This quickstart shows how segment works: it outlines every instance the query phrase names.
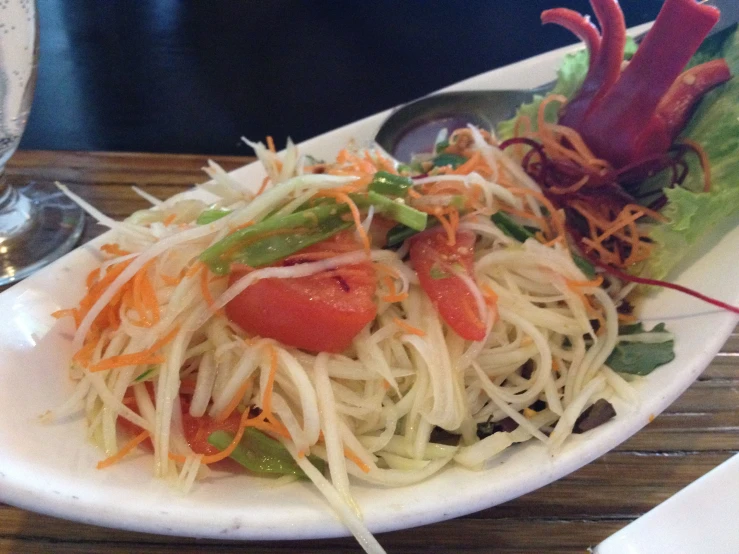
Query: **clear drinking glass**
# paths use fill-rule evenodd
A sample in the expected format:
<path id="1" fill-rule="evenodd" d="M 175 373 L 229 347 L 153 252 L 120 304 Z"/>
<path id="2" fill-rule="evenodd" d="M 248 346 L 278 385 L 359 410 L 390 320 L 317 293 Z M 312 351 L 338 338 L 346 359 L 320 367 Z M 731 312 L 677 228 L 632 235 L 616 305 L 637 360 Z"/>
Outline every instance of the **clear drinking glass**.
<path id="1" fill-rule="evenodd" d="M 0 286 L 24 277 L 69 251 L 80 237 L 84 223 L 84 215 L 80 208 L 49 183 L 29 182 L 10 183 L 5 171 L 6 164 L 18 147 L 30 111 L 36 79 L 38 51 L 38 20 L 35 0 L 0 0 Z"/>

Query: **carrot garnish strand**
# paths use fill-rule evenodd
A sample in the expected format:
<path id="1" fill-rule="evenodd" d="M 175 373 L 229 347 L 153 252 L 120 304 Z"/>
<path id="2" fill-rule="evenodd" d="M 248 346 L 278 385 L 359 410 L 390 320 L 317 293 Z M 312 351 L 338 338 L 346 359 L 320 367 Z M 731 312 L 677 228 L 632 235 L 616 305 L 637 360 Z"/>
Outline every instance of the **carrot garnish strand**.
<path id="1" fill-rule="evenodd" d="M 266 188 L 270 180 L 269 176 L 266 176 L 263 180 L 260 187 L 255 195 L 258 196 L 262 194 Z"/>
<path id="2" fill-rule="evenodd" d="M 107 243 L 100 246 L 101 251 L 116 257 L 125 256 L 131 253 L 121 249 L 119 245 L 114 243 Z"/>
<path id="3" fill-rule="evenodd" d="M 415 327 L 411 325 L 405 321 L 397 317 L 395 317 L 392 321 L 407 333 L 416 335 L 421 337 L 427 335 L 424 331 Z"/>
<path id="4" fill-rule="evenodd" d="M 150 432 L 145 430 L 144 430 L 124 445 L 117 453 L 97 463 L 97 469 L 103 469 L 115 464 L 125 457 L 130 452 L 143 441 L 150 437 Z"/>
<path id="5" fill-rule="evenodd" d="M 682 138 L 680 142 L 688 146 L 697 154 L 704 177 L 704 192 L 709 192 L 711 188 L 711 177 L 710 162 L 707 153 L 701 146 L 701 145 L 690 139 Z"/>
<path id="6" fill-rule="evenodd" d="M 363 244 L 365 250 L 369 252 L 371 247 L 370 240 L 367 232 L 362 225 L 360 212 L 353 200 L 346 193 L 340 192 L 335 195 L 338 202 L 346 203 L 349 207 L 357 231 Z"/>
<path id="7" fill-rule="evenodd" d="M 247 379 L 239 388 L 234 396 L 226 407 L 214 419 L 218 422 L 223 422 L 231 415 L 245 396 L 251 386 L 251 380 Z"/>
<path id="8" fill-rule="evenodd" d="M 209 285 L 209 280 L 210 272 L 207 266 L 203 263 L 201 273 L 200 284 L 201 292 L 208 306 L 212 308 L 215 304 L 215 300 L 212 295 Z"/>
<path id="9" fill-rule="evenodd" d="M 370 469 L 368 465 L 361 460 L 352 450 L 345 446 L 344 451 L 344 456 L 349 460 L 353 462 L 359 469 L 365 473 L 369 473 Z"/>
<path id="10" fill-rule="evenodd" d="M 591 280 L 584 281 L 566 280 L 566 283 L 569 288 L 582 287 L 598 287 L 602 285 L 603 281 L 603 277 L 599 275 L 595 279 Z"/>
<path id="11" fill-rule="evenodd" d="M 174 277 L 161 273 L 160 272 L 159 276 L 164 284 L 168 286 L 174 286 L 178 285 L 181 281 L 182 277 Z"/>
<path id="12" fill-rule="evenodd" d="M 480 287 L 482 291 L 485 301 L 488 306 L 493 306 L 497 303 L 498 297 L 497 293 L 487 284 L 484 284 Z"/>
<path id="13" fill-rule="evenodd" d="M 161 339 L 156 342 L 149 348 L 143 351 L 135 353 L 119 355 L 104 359 L 89 367 L 89 372 L 96 372 L 121 367 L 133 365 L 152 364 L 162 363 L 165 359 L 160 356 L 156 356 L 156 352 L 171 341 L 176 335 L 180 327 L 175 327 L 166 335 Z"/>
<path id="14" fill-rule="evenodd" d="M 388 275 L 383 276 L 383 281 L 388 289 L 389 293 L 382 298 L 383 301 L 391 303 L 395 302 L 399 302 L 404 300 L 408 298 L 408 293 L 398 293 L 395 288 L 395 282 L 393 278 Z"/>

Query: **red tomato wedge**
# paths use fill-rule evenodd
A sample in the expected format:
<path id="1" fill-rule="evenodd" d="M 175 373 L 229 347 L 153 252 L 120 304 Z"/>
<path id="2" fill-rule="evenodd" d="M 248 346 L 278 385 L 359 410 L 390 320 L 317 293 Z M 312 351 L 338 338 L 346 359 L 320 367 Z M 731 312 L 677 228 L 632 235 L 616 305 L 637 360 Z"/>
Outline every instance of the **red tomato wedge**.
<path id="1" fill-rule="evenodd" d="M 189 409 L 187 405 L 183 405 L 183 426 L 185 438 L 194 452 L 199 454 L 210 455 L 220 452 L 220 450 L 210 444 L 207 440 L 210 434 L 216 431 L 225 431 L 233 435 L 238 432 L 240 424 L 241 415 L 238 411 L 234 411 L 231 415 L 222 422 L 218 422 L 214 419 L 206 415 L 199 418 L 195 418 L 189 414 Z"/>
<path id="2" fill-rule="evenodd" d="M 353 339 L 363 328 L 375 318 L 377 308 L 374 298 L 376 287 L 376 279 L 370 262 L 342 267 L 311 276 L 287 279 L 270 278 L 257 281 L 225 306 L 226 316 L 248 333 L 275 339 L 284 344 L 313 352 L 341 352 L 350 346 Z M 333 255 L 359 248 L 351 233 L 342 233 L 331 239 L 305 249 L 287 259 L 283 265 L 313 261 L 329 254 Z M 233 271 L 231 283 L 242 276 L 245 272 Z"/>
<path id="3" fill-rule="evenodd" d="M 241 414 L 235 410 L 224 422 L 218 422 L 207 415 L 197 418 L 189 415 L 189 400 L 181 397 L 183 429 L 185 438 L 192 449 L 195 453 L 207 455 L 217 454 L 219 450 L 208 443 L 208 436 L 215 431 L 222 430 L 235 435 L 238 431 L 240 423 Z M 117 421 L 121 429 L 128 435 L 133 436 L 141 432 L 142 428 L 120 416 Z M 146 449 L 153 450 L 152 439 L 148 439 L 141 444 Z M 153 392 L 150 386 L 149 390 L 153 401 Z"/>
<path id="4" fill-rule="evenodd" d="M 484 339 L 486 328 L 472 293 L 467 285 L 458 275 L 463 274 L 473 280 L 473 267 L 475 235 L 472 231 L 457 231 L 455 245 L 449 246 L 446 232 L 442 229 L 432 229 L 419 234 L 411 240 L 410 259 L 417 274 L 422 288 L 431 300 L 441 317 L 458 335 L 467 340 L 476 341 Z"/>

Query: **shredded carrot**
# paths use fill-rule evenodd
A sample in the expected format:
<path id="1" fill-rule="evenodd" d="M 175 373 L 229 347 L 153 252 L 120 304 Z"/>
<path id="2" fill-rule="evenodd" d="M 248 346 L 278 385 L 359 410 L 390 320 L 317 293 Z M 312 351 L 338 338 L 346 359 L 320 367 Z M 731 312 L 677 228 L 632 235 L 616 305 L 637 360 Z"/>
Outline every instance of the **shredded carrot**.
<path id="1" fill-rule="evenodd" d="M 336 197 L 340 193 L 348 193 L 346 194 L 363 192 L 372 180 L 372 175 L 361 175 L 355 180 L 343 186 L 329 189 L 320 190 L 315 194 L 315 198 Z M 342 175 L 356 176 L 356 173 L 352 172 L 338 172 Z"/>
<path id="2" fill-rule="evenodd" d="M 132 305 L 139 316 L 139 321 L 133 323 L 138 326 L 145 327 L 150 327 L 159 321 L 160 317 L 159 303 L 157 299 L 155 290 L 148 275 L 150 269 L 155 262 L 154 258 L 143 266 L 135 275 L 132 282 L 132 288 L 128 289 L 124 294 L 123 305 L 128 306 Z"/>
<path id="3" fill-rule="evenodd" d="M 711 175 L 710 162 L 706 151 L 696 142 L 690 139 L 683 138 L 679 141 L 689 146 L 695 151 L 699 158 L 699 160 L 704 176 L 704 192 L 709 192 L 711 188 Z"/>
<path id="4" fill-rule="evenodd" d="M 550 247 L 554 246 L 554 245 L 559 243 L 564 245 L 565 241 L 564 237 L 562 236 L 558 236 L 553 239 L 549 241 L 542 241 L 545 246 Z"/>
<path id="5" fill-rule="evenodd" d="M 83 346 L 83 347 L 74 354 L 72 360 L 76 363 L 85 366 L 89 365 L 91 359 L 100 338 L 99 335 L 99 331 L 93 330 L 86 338 L 87 342 Z"/>
<path id="6" fill-rule="evenodd" d="M 163 220 L 163 225 L 166 226 L 170 226 L 176 220 L 177 216 L 177 215 L 173 213 L 169 215 Z"/>
<path id="7" fill-rule="evenodd" d="M 196 275 L 201 269 L 204 264 L 201 262 L 197 262 L 193 264 L 193 265 L 189 267 L 185 273 L 186 278 L 187 277 L 192 277 Z"/>
<path id="8" fill-rule="evenodd" d="M 114 256 L 125 256 L 131 253 L 121 249 L 119 245 L 115 243 L 107 243 L 100 246 L 101 251 Z"/>
<path id="9" fill-rule="evenodd" d="M 99 280 L 100 276 L 100 269 L 99 267 L 92 270 L 88 275 L 86 279 L 86 286 L 88 290 L 92 288 L 97 281 Z"/>
<path id="10" fill-rule="evenodd" d="M 567 103 L 567 99 L 564 95 L 556 94 L 549 94 L 540 103 L 537 113 L 537 126 L 540 133 L 545 136 L 551 137 L 545 117 L 546 113 L 546 109 L 551 102 L 558 102 L 562 106 Z"/>
<path id="11" fill-rule="evenodd" d="M 259 417 L 248 420 L 247 425 L 272 434 L 277 436 L 281 436 L 290 440 L 291 436 L 290 433 L 284 425 L 278 421 L 266 421 L 261 419 L 261 414 Z"/>
<path id="12" fill-rule="evenodd" d="M 395 288 L 395 283 L 393 278 L 388 275 L 383 276 L 383 281 L 386 285 L 388 289 L 389 294 L 381 298 L 386 302 L 393 303 L 402 301 L 408 298 L 408 293 L 398 293 Z"/>
<path id="13" fill-rule="evenodd" d="M 369 473 L 370 469 L 352 450 L 345 446 L 344 450 L 344 454 L 347 459 L 351 461 L 365 473 Z"/>
<path id="14" fill-rule="evenodd" d="M 350 152 L 346 149 L 342 149 L 337 155 L 336 160 L 337 164 L 342 164 L 355 171 L 361 173 L 367 173 L 374 174 L 377 170 L 376 165 Z"/>
<path id="15" fill-rule="evenodd" d="M 60 319 L 64 317 L 70 316 L 74 317 L 76 314 L 76 309 L 72 308 L 73 309 L 61 309 L 51 313 L 51 316 L 55 318 L 56 319 Z"/>
<path id="16" fill-rule="evenodd" d="M 619 313 L 618 316 L 618 320 L 621 322 L 629 324 L 635 323 L 639 320 L 638 319 L 635 315 L 631 314 L 625 314 Z"/>
<path id="17" fill-rule="evenodd" d="M 549 225 L 546 218 L 537 216 L 534 214 L 521 210 L 516 209 L 503 204 L 498 206 L 499 210 L 525 219 L 531 220 L 535 222 L 543 229 L 545 233 L 549 234 L 550 230 Z"/>
<path id="18" fill-rule="evenodd" d="M 144 430 L 135 437 L 126 443 L 118 452 L 107 458 L 97 463 L 97 469 L 103 469 L 115 464 L 125 457 L 130 452 L 143 441 L 150 437 L 150 431 Z"/>
<path id="19" fill-rule="evenodd" d="M 101 360 L 89 368 L 89 372 L 96 372 L 114 368 L 132 365 L 151 364 L 162 363 L 164 358 L 155 356 L 156 352 L 171 341 L 176 335 L 180 327 L 175 327 L 169 333 L 159 340 L 154 343 L 150 348 L 140 352 L 115 356 Z"/>
<path id="20" fill-rule="evenodd" d="M 575 183 L 567 187 L 562 187 L 552 186 L 548 187 L 547 191 L 556 194 L 571 194 L 578 191 L 582 188 L 588 183 L 590 179 L 590 175 L 585 175 L 579 180 Z"/>
<path id="21" fill-rule="evenodd" d="M 470 173 L 479 163 L 481 161 L 482 157 L 481 153 L 477 150 L 470 158 L 456 168 L 453 173 L 462 175 Z"/>
<path id="22" fill-rule="evenodd" d="M 268 148 L 272 153 L 276 153 L 276 149 L 274 141 L 272 136 L 267 136 L 266 139 L 267 144 Z"/>
<path id="23" fill-rule="evenodd" d="M 397 293 L 399 294 L 391 295 L 387 295 L 382 298 L 385 302 L 392 303 L 402 302 L 408 298 L 408 293 Z"/>
<path id="24" fill-rule="evenodd" d="M 210 272 L 207 266 L 203 263 L 201 273 L 200 284 L 201 292 L 208 306 L 211 308 L 215 305 L 215 301 L 210 290 L 209 283 L 209 276 Z"/>
<path id="25" fill-rule="evenodd" d="M 173 277 L 159 272 L 159 276 L 164 284 L 168 286 L 174 286 L 178 285 L 181 281 L 182 277 Z"/>
<path id="26" fill-rule="evenodd" d="M 249 414 L 249 410 L 245 410 L 241 416 L 239 428 L 232 441 L 225 449 L 215 454 L 207 456 L 203 456 L 201 459 L 201 463 L 206 464 L 216 463 L 217 462 L 223 460 L 231 455 L 242 439 L 246 426 Z"/>
<path id="27" fill-rule="evenodd" d="M 437 208 L 435 211 L 435 215 L 437 219 L 444 229 L 447 235 L 447 245 L 452 246 L 456 245 L 456 230 L 453 225 L 451 221 L 446 219 L 441 209 Z"/>
<path id="28" fill-rule="evenodd" d="M 411 325 L 405 321 L 397 317 L 392 320 L 396 324 L 402 329 L 408 333 L 413 334 L 419 336 L 424 336 L 427 334 L 422 330 L 417 328 Z"/>
<path id="29" fill-rule="evenodd" d="M 371 248 L 369 236 L 362 225 L 360 212 L 358 208 L 351 198 L 345 193 L 341 192 L 336 194 L 336 198 L 338 202 L 346 203 L 349 206 L 351 214 L 365 250 L 369 252 Z"/>
<path id="30" fill-rule="evenodd" d="M 602 285 L 603 281 L 603 277 L 600 275 L 595 278 L 596 279 L 583 281 L 567 280 L 565 282 L 569 288 L 582 287 L 598 287 Z"/>
<path id="31" fill-rule="evenodd" d="M 656 211 L 640 205 L 636 204 L 627 204 L 624 208 L 624 210 L 634 211 L 637 210 L 643 212 L 647 216 L 656 220 L 657 221 L 664 223 L 668 222 L 668 218 Z"/>
<path id="32" fill-rule="evenodd" d="M 595 207 L 579 202 L 572 202 L 571 207 L 586 219 L 588 223 L 590 236 L 582 238 L 582 243 L 597 254 L 602 262 L 615 267 L 625 267 L 648 258 L 651 252 L 652 245 L 644 234 L 640 231 L 635 222 L 643 216 L 648 216 L 661 221 L 664 217 L 650 209 L 634 204 L 626 204 L 614 218 L 613 210 L 607 207 Z M 630 250 L 626 259 L 621 258 L 622 245 L 628 246 Z M 618 241 L 607 246 L 603 243 L 611 236 Z"/>
<path id="33" fill-rule="evenodd" d="M 478 311 L 476 303 L 469 297 L 466 296 L 459 299 L 459 300 L 465 312 L 468 316 L 467 320 L 471 322 L 477 327 L 483 329 L 485 328 L 485 324 L 482 320 L 482 315 Z"/>
<path id="34" fill-rule="evenodd" d="M 484 284 L 480 287 L 483 293 L 487 306 L 492 306 L 496 304 L 498 299 L 498 296 L 492 288 L 488 284 Z"/>
<path id="35" fill-rule="evenodd" d="M 389 173 L 397 175 L 398 172 L 395 166 L 391 161 L 387 159 L 378 152 L 375 152 L 375 156 L 377 161 L 378 168 Z"/>
<path id="36" fill-rule="evenodd" d="M 270 180 L 270 176 L 266 176 L 263 180 L 260 187 L 255 195 L 258 196 L 262 194 L 266 188 Z"/>
<path id="37" fill-rule="evenodd" d="M 640 218 L 644 215 L 644 211 L 638 210 L 629 216 L 621 217 L 621 213 L 610 227 L 604 231 L 601 235 L 595 237 L 595 241 L 600 244 L 602 244 L 604 240 L 611 236 L 616 232 L 624 227 Z"/>
<path id="38" fill-rule="evenodd" d="M 242 400 L 251 386 L 251 380 L 247 379 L 239 388 L 234 396 L 221 413 L 220 413 L 215 417 L 215 421 L 219 422 L 223 422 L 231 415 Z"/>
<path id="39" fill-rule="evenodd" d="M 560 211 L 556 209 L 552 203 L 541 192 L 530 189 L 515 187 L 507 187 L 510 192 L 518 196 L 531 196 L 541 203 L 548 211 L 556 232 L 558 236 L 566 236 L 564 218 Z"/>

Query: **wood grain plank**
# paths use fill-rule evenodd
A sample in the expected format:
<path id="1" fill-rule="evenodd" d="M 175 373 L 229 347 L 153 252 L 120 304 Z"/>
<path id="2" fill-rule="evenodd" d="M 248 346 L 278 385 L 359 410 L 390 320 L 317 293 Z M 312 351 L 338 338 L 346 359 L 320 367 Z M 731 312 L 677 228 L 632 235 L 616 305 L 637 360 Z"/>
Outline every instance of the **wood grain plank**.
<path id="1" fill-rule="evenodd" d="M 487 552 L 531 554 L 545 552 L 557 553 L 570 552 L 586 552 L 588 547 L 592 546 L 630 522 L 631 518 L 615 518 L 607 520 L 549 520 L 545 519 L 519 520 L 512 518 L 493 520 L 466 518 L 429 527 L 408 530 L 377 535 L 388 552 L 402 552 L 408 554 L 447 553 L 461 554 Z M 135 542 L 119 541 L 114 537 L 106 537 L 96 540 L 81 539 L 49 540 L 24 536 L 12 539 L 0 538 L 0 552 L 24 553 L 28 552 L 85 553 L 99 552 L 114 553 L 175 553 L 238 552 L 242 553 L 267 552 L 278 554 L 299 552 L 307 554 L 317 554 L 339 552 L 360 552 L 358 545 L 349 538 L 299 541 L 262 542 L 231 542 L 200 540 L 183 541 L 172 538 L 147 535 L 137 537 Z M 478 543 L 470 544 L 468 537 L 484 537 Z M 527 537 L 525 543 L 521 543 L 520 537 Z"/>

